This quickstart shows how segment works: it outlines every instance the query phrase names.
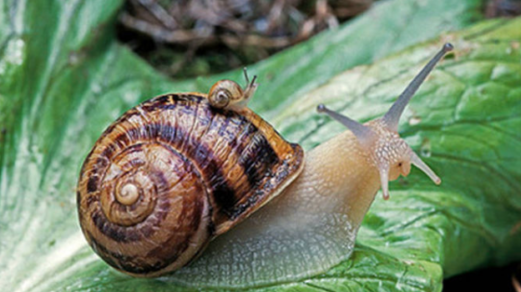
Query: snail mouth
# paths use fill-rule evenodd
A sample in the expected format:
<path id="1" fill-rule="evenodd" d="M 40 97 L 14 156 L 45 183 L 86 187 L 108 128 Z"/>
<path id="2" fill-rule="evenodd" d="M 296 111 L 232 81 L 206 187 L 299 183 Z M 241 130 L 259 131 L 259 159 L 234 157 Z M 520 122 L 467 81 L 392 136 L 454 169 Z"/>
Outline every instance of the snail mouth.
<path id="1" fill-rule="evenodd" d="M 400 162 L 402 163 L 399 163 L 400 170 L 400 174 L 405 177 L 409 175 L 411 168 L 411 167 L 410 163 Z"/>

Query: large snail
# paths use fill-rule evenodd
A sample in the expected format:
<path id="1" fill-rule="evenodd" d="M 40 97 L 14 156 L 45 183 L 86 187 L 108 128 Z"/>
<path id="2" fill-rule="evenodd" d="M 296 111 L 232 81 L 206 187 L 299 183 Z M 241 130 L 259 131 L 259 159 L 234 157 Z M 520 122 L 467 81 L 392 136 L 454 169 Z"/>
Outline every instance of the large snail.
<path id="1" fill-rule="evenodd" d="M 319 105 L 316 109 L 343 123 L 349 130 L 316 147 L 304 156 L 301 146 L 287 142 L 268 124 L 247 107 L 247 102 L 256 89 L 255 78 L 243 89 L 228 79 L 216 83 L 208 95 L 200 93 L 168 94 L 151 99 L 126 112 L 103 133 L 86 159 L 79 178 L 77 198 L 80 223 L 85 237 L 95 252 L 114 268 L 137 277 L 155 277 L 177 270 L 171 277 L 185 283 L 197 282 L 202 285 L 238 286 L 293 280 L 323 272 L 351 255 L 358 229 L 377 192 L 381 188 L 385 199 L 389 198 L 388 181 L 409 173 L 411 163 L 423 171 L 438 185 L 440 180 L 397 134 L 398 121 L 407 103 L 436 64 L 453 47 L 446 43 L 442 49 L 418 74 L 383 117 L 361 124 Z"/>

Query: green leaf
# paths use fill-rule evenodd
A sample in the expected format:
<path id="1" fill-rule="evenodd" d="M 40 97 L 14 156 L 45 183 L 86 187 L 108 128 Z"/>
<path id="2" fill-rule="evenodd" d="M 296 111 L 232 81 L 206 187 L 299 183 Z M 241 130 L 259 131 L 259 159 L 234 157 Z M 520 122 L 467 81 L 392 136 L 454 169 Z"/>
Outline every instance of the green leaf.
<path id="1" fill-rule="evenodd" d="M 352 258 L 322 275 L 296 282 L 257 288 L 264 291 L 317 290 L 390 290 L 427 291 L 440 290 L 442 278 L 479 267 L 521 259 L 519 229 L 521 201 L 519 197 L 521 163 L 516 151 L 520 145 L 520 49 L 520 20 L 485 22 L 460 33 L 447 34 L 434 42 L 417 46 L 368 66 L 337 74 L 360 64 L 368 64 L 450 29 L 461 28 L 479 18 L 480 1 L 395 0 L 383 2 L 361 17 L 335 31 L 327 32 L 250 68 L 262 83 L 251 106 L 265 116 L 290 140 L 299 141 L 308 149 L 343 129 L 313 111 L 317 102 L 325 102 L 358 120 L 366 120 L 382 114 L 426 59 L 446 40 L 453 41 L 457 49 L 455 59 L 443 62 L 413 100 L 400 127 L 403 134 L 445 181 L 437 188 L 418 172 L 391 185 L 391 201 L 376 200 L 361 229 L 357 248 Z M 134 279 L 112 270 L 91 251 L 81 234 L 76 214 L 75 185 L 82 161 L 103 129 L 129 108 L 160 93 L 193 90 L 206 91 L 214 80 L 226 77 L 240 80 L 240 71 L 194 80 L 173 82 L 157 74 L 127 49 L 114 41 L 115 16 L 123 1 L 30 1 L 0 0 L 0 286 L 9 291 L 114 290 L 193 291 L 159 279 Z"/>

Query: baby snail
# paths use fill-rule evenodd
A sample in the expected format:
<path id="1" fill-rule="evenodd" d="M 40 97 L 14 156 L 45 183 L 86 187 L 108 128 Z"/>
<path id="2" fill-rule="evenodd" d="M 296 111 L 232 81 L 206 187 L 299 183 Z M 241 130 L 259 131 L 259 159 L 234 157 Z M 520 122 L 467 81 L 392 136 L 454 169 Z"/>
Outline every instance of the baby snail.
<path id="1" fill-rule="evenodd" d="M 208 99 L 211 106 L 215 108 L 225 108 L 239 112 L 243 109 L 245 109 L 248 102 L 255 92 L 255 91 L 259 84 L 255 83 L 257 76 L 254 76 L 251 82 L 249 80 L 246 68 L 243 69 L 246 82 L 246 86 L 243 90 L 236 82 L 229 80 L 222 80 L 215 83 L 211 88 L 208 95 Z"/>
<path id="2" fill-rule="evenodd" d="M 84 162 L 79 179 L 77 195 L 79 218 L 84 235 L 95 252 L 114 268 L 136 277 L 157 277 L 173 271 L 165 280 L 196 286 L 240 287 L 296 280 L 326 271 L 351 255 L 360 224 L 380 188 L 385 199 L 389 198 L 388 181 L 409 174 L 411 163 L 422 170 L 438 185 L 441 181 L 398 135 L 398 121 L 408 102 L 435 65 L 453 46 L 446 43 L 442 49 L 418 74 L 383 117 L 361 124 L 319 105 L 317 109 L 345 125 L 349 129 L 312 150 L 304 156 L 301 146 L 287 142 L 268 124 L 246 106 L 256 87 L 253 79 L 243 91 L 234 81 L 224 80 L 214 85 L 209 95 L 201 93 L 180 93 L 163 95 L 145 102 L 128 111 L 104 131 Z M 213 96 L 217 105 L 211 106 Z"/>

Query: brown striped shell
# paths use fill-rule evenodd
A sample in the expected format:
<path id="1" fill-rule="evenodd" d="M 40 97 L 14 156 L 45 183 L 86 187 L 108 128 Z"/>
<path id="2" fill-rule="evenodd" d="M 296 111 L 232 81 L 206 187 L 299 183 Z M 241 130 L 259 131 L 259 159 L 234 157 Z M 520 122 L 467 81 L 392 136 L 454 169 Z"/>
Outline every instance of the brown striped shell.
<path id="1" fill-rule="evenodd" d="M 234 111 L 214 108 L 209 105 L 206 95 L 198 93 L 161 95 L 128 111 L 103 133 L 86 159 L 80 175 L 77 195 L 80 224 L 87 240 L 96 253 L 114 268 L 136 276 L 151 277 L 160 275 L 182 267 L 199 254 L 211 239 L 225 232 L 280 193 L 282 189 L 297 177 L 303 167 L 303 152 L 300 146 L 286 142 L 271 126 L 247 108 L 239 114 Z"/>

